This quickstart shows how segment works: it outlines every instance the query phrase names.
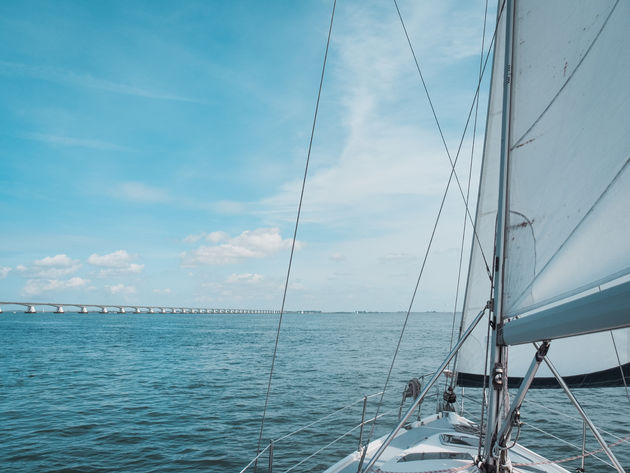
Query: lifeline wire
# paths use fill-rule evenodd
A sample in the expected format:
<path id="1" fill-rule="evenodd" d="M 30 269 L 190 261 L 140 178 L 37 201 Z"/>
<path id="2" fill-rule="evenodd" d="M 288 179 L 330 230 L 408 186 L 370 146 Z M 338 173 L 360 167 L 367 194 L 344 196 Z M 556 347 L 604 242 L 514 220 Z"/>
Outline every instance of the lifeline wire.
<path id="1" fill-rule="evenodd" d="M 490 270 L 475 228 L 473 220 L 468 207 L 468 202 L 465 196 L 457 174 L 455 171 L 455 166 L 461 147 L 461 143 L 454 163 L 452 159 L 435 110 L 422 73 L 413 47 L 396 0 L 394 0 L 394 3 L 409 46 L 427 98 L 435 121 L 443 144 L 454 174 L 455 179 L 465 206 L 467 216 L 473 225 L 473 232 L 479 246 L 482 257 L 483 257 L 488 275 L 490 278 Z M 474 102 L 478 101 L 478 87 Z M 481 82 L 481 73 L 479 82 Z M 462 141 L 465 135 L 465 133 L 462 137 Z"/>
<path id="2" fill-rule="evenodd" d="M 410 314 L 424 270 L 425 265 L 441 215 L 445 201 L 455 170 L 454 166 L 457 162 L 474 107 L 474 105 L 480 90 L 481 80 L 479 80 L 473 101 L 469 110 L 464 130 L 461 137 L 456 155 L 442 199 L 431 236 L 415 286 L 399 339 L 385 383 L 383 391 L 386 391 L 402 340 L 408 321 Z M 496 35 L 498 27 L 498 21 L 484 62 L 483 71 L 485 70 Z M 384 395 L 381 395 L 375 417 L 377 417 L 382 405 Z M 376 423 L 374 423 L 371 428 L 367 443 L 369 444 L 375 429 Z M 491 273 L 490 278 L 492 279 Z"/>
<path id="3" fill-rule="evenodd" d="M 257 456 L 260 451 L 266 414 L 271 386 L 272 378 L 276 360 L 279 337 L 281 328 L 292 263 L 299 222 L 303 199 L 311 153 L 321 94 L 322 90 L 331 36 L 336 5 L 336 0 L 334 0 L 323 63 L 319 86 L 311 132 L 304 174 L 295 225 L 284 289 L 275 342 L 264 406 L 257 448 Z"/>

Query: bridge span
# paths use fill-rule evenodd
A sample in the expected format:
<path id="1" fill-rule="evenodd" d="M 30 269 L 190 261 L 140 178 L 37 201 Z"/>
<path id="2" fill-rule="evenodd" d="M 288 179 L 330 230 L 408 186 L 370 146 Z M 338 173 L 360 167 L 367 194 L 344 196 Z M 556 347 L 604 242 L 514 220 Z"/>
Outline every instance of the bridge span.
<path id="1" fill-rule="evenodd" d="M 6 306 L 17 306 L 24 309 L 24 313 L 51 312 L 62 314 L 67 312 L 86 313 L 115 313 L 124 314 L 129 312 L 138 314 L 142 313 L 151 314 L 279 314 L 280 310 L 254 309 L 240 309 L 218 308 L 167 306 L 157 306 L 117 304 L 110 305 L 106 304 L 57 303 L 55 302 L 0 301 L 0 314 Z"/>

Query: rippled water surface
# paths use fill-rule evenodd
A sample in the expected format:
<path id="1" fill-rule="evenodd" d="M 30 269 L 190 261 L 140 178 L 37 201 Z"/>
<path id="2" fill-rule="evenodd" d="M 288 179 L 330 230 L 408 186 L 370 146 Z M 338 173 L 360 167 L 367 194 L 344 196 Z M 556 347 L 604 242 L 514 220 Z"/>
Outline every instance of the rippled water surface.
<path id="1" fill-rule="evenodd" d="M 179 472 L 184 471 L 239 472 L 255 454 L 278 316 L 274 315 L 38 314 L 0 314 L 0 436 L 0 470 L 16 472 Z M 264 435 L 263 445 L 334 411 L 349 406 L 323 422 L 310 426 L 294 436 L 274 443 L 274 471 L 284 471 L 352 429 L 347 436 L 291 471 L 320 471 L 357 447 L 361 414 L 362 396 L 382 390 L 405 314 L 388 314 L 288 314 L 284 318 Z M 382 435 L 395 421 L 403 389 L 408 379 L 432 371 L 448 351 L 451 315 L 439 313 L 412 314 L 382 411 L 393 413 L 379 421 L 374 435 Z M 581 451 L 535 430 L 540 428 L 581 447 L 583 425 L 561 391 L 532 392 L 523 409 L 522 443 L 554 460 L 576 455 Z M 622 388 L 579 390 L 575 393 L 610 442 L 630 434 L 630 405 Z M 477 393 L 470 389 L 464 404 L 468 416 L 475 419 L 478 415 Z M 630 443 L 613 448 L 626 468 L 630 470 Z M 592 457 L 586 459 L 586 471 L 613 471 Z M 377 396 L 368 402 L 368 417 L 375 414 Z M 435 411 L 435 402 L 426 402 L 422 409 L 427 415 Z M 591 436 L 587 436 L 587 451 L 597 448 Z M 580 460 L 563 464 L 574 471 Z M 258 471 L 266 470 L 267 456 L 263 457 Z"/>

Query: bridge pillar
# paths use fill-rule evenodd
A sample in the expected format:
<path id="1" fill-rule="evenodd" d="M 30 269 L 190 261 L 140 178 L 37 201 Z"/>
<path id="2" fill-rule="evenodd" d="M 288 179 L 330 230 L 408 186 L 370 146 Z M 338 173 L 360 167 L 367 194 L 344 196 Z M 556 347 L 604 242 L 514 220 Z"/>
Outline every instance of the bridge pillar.
<path id="1" fill-rule="evenodd" d="M 79 310 L 79 313 L 83 314 L 87 314 L 88 312 L 87 307 L 83 306 L 81 306 Z"/>
<path id="2" fill-rule="evenodd" d="M 161 308 L 160 312 L 163 314 L 166 314 L 167 312 L 166 308 Z"/>
<path id="3" fill-rule="evenodd" d="M 124 307 L 120 307 L 118 311 L 119 314 L 123 314 L 127 312 L 126 311 Z"/>
<path id="4" fill-rule="evenodd" d="M 149 308 L 149 312 L 150 314 L 154 314 L 155 312 L 156 311 L 152 308 Z"/>
<path id="5" fill-rule="evenodd" d="M 106 314 L 107 312 L 108 314 L 108 310 L 107 307 L 102 307 L 100 313 Z"/>
<path id="6" fill-rule="evenodd" d="M 36 313 L 36 310 L 34 306 L 30 305 L 29 305 L 25 311 L 25 313 Z"/>
<path id="7" fill-rule="evenodd" d="M 3 313 L 2 307 L 0 307 L 0 314 Z"/>
<path id="8" fill-rule="evenodd" d="M 134 310 L 135 313 L 137 314 L 141 313 L 141 311 L 139 307 L 135 307 Z"/>
<path id="9" fill-rule="evenodd" d="M 62 314 L 65 313 L 63 306 L 57 306 L 55 311 L 54 313 Z"/>

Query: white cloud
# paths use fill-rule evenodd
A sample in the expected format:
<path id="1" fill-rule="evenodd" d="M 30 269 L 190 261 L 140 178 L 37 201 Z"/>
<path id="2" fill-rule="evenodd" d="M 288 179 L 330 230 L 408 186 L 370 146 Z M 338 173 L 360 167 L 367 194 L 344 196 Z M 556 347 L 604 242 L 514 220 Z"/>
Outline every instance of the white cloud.
<path id="1" fill-rule="evenodd" d="M 323 109 L 319 120 L 334 128 L 337 135 L 326 136 L 327 129 L 317 129 L 318 146 L 314 147 L 303 205 L 302 222 L 356 228 L 357 220 L 382 229 L 411 215 L 416 218 L 427 204 L 426 197 L 441 196 L 449 174 L 450 165 L 423 90 L 397 15 L 391 4 L 365 3 L 345 8 L 333 47 L 339 56 L 327 71 L 327 98 L 337 104 L 337 110 Z M 461 75 L 466 78 L 470 71 L 464 66 L 480 53 L 483 12 L 472 5 L 455 5 L 448 1 L 400 5 L 427 82 L 453 159 L 476 85 L 474 73 L 469 82 L 449 81 L 450 91 L 443 84 L 445 76 Z M 294 220 L 301 178 L 280 185 L 277 193 L 260 201 L 257 210 L 267 221 Z M 458 161 L 458 173 L 462 182 L 467 173 L 468 149 Z M 450 193 L 458 193 L 453 182 Z M 468 22 L 475 27 L 462 28 Z M 458 25 L 444 28 L 443 24 Z"/>
<path id="2" fill-rule="evenodd" d="M 204 239 L 209 242 L 214 243 L 218 243 L 225 240 L 229 239 L 229 235 L 225 232 L 221 231 L 215 231 L 210 233 L 202 232 L 198 234 L 193 234 L 186 236 L 183 240 L 184 243 L 192 244 Z"/>
<path id="3" fill-rule="evenodd" d="M 245 209 L 245 205 L 241 202 L 222 200 L 223 201 L 218 201 L 211 204 L 211 209 L 218 213 L 231 214 L 235 214 L 242 213 Z"/>
<path id="4" fill-rule="evenodd" d="M 78 277 L 74 277 L 67 280 L 51 279 L 28 279 L 26 286 L 22 289 L 22 293 L 26 295 L 37 295 L 49 291 L 58 291 L 66 289 L 82 287 L 88 284 L 89 280 Z"/>
<path id="5" fill-rule="evenodd" d="M 0 267 L 0 279 L 2 279 L 6 278 L 8 274 L 12 269 L 11 267 Z"/>
<path id="6" fill-rule="evenodd" d="M 168 193 L 162 189 L 139 182 L 123 182 L 116 186 L 112 196 L 125 200 L 143 203 L 164 203 L 172 200 Z"/>
<path id="7" fill-rule="evenodd" d="M 145 265 L 131 262 L 134 258 L 133 256 L 128 254 L 125 250 L 119 250 L 112 253 L 103 255 L 93 254 L 89 256 L 88 263 L 102 268 L 98 273 L 100 277 L 124 273 L 141 273 Z"/>
<path id="8" fill-rule="evenodd" d="M 389 253 L 380 257 L 379 260 L 382 263 L 398 263 L 417 262 L 417 257 L 411 254 L 405 253 Z"/>
<path id="9" fill-rule="evenodd" d="M 215 239 L 222 243 L 212 246 L 203 245 L 190 252 L 185 252 L 181 255 L 183 265 L 187 266 L 203 264 L 214 265 L 237 263 L 249 259 L 258 259 L 267 257 L 283 249 L 291 248 L 292 239 L 283 239 L 278 228 L 260 228 L 252 231 L 245 231 L 239 235 L 231 238 L 222 232 L 214 232 L 208 236 L 215 235 Z M 302 242 L 296 241 L 296 249 L 302 248 Z"/>
<path id="10" fill-rule="evenodd" d="M 121 83 L 112 81 L 87 74 L 81 74 L 70 70 L 40 65 L 33 65 L 4 61 L 0 61 L 1 70 L 4 75 L 13 75 L 22 76 L 81 87 L 107 91 L 113 93 L 162 100 L 192 102 L 196 102 L 196 100 L 162 91 L 156 90 L 141 86 Z"/>
<path id="11" fill-rule="evenodd" d="M 79 147 L 100 150 L 125 151 L 129 149 L 112 143 L 99 140 L 92 139 L 76 138 L 64 136 L 39 133 L 28 133 L 24 135 L 27 139 L 43 142 L 52 145 L 58 145 L 74 147 Z"/>
<path id="12" fill-rule="evenodd" d="M 33 261 L 36 266 L 56 267 L 69 267 L 74 265 L 79 261 L 75 260 L 71 260 L 67 255 L 63 254 L 59 254 L 53 257 L 46 257 L 40 260 Z"/>
<path id="13" fill-rule="evenodd" d="M 183 240 L 184 243 L 188 243 L 190 244 L 195 243 L 200 240 L 206 236 L 206 234 L 202 232 L 203 233 L 197 234 L 193 234 L 186 236 Z"/>
<path id="14" fill-rule="evenodd" d="M 127 286 L 121 283 L 118 284 L 112 285 L 106 285 L 105 287 L 110 293 L 115 295 L 118 294 L 135 294 L 137 289 L 133 286 Z"/>
<path id="15" fill-rule="evenodd" d="M 31 278 L 57 279 L 76 272 L 81 266 L 80 261 L 71 259 L 65 254 L 60 254 L 50 257 L 50 256 L 39 260 L 35 260 L 31 266 L 21 265 L 16 266 L 16 270 L 25 276 Z"/>
<path id="16" fill-rule="evenodd" d="M 226 282 L 231 284 L 236 283 L 242 283 L 242 282 L 254 284 L 261 282 L 263 280 L 263 276 L 259 274 L 253 273 L 244 273 L 242 274 L 233 274 L 229 276 L 226 280 Z"/>
<path id="17" fill-rule="evenodd" d="M 330 257 L 330 259 L 336 262 L 340 262 L 345 260 L 346 258 L 344 254 L 340 252 L 334 252 Z"/>
<path id="18" fill-rule="evenodd" d="M 169 288 L 166 288 L 162 289 L 153 289 L 153 291 L 152 292 L 156 294 L 164 294 L 166 295 L 171 294 L 172 290 Z"/>
<path id="19" fill-rule="evenodd" d="M 217 243 L 229 239 L 229 235 L 225 232 L 221 231 L 214 231 L 216 232 L 212 232 L 206 236 L 206 240 L 213 243 Z"/>

